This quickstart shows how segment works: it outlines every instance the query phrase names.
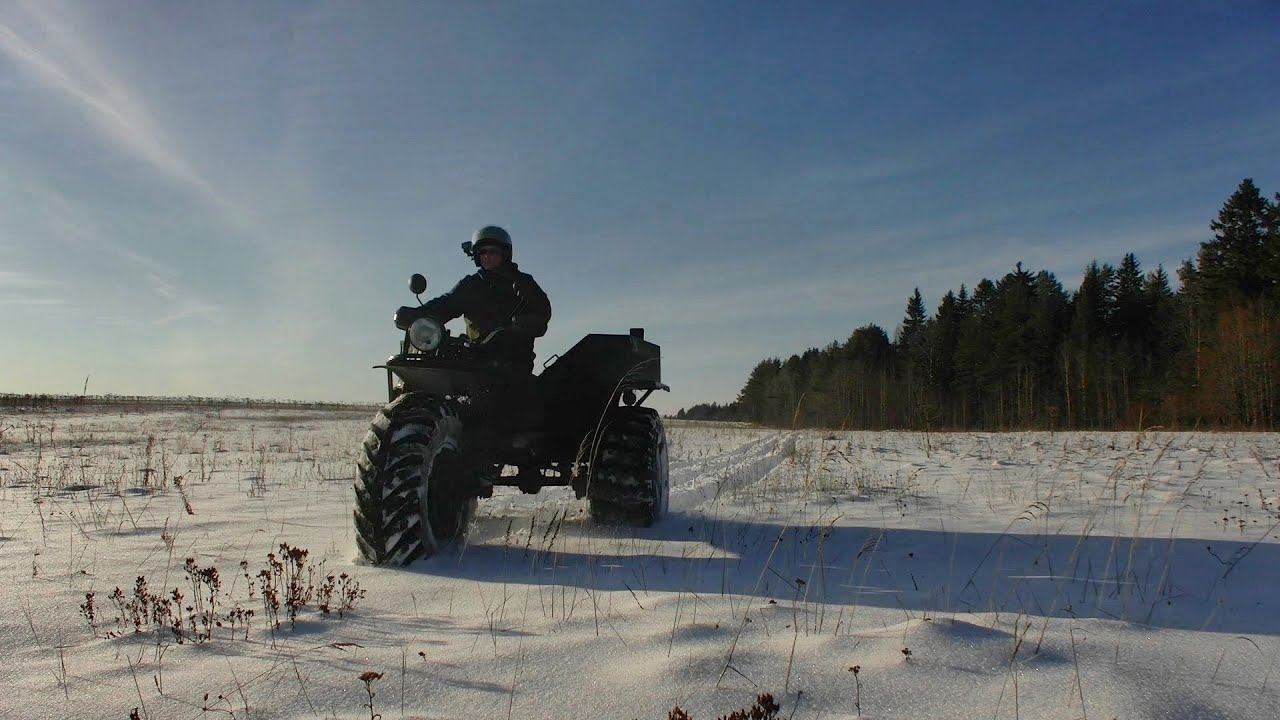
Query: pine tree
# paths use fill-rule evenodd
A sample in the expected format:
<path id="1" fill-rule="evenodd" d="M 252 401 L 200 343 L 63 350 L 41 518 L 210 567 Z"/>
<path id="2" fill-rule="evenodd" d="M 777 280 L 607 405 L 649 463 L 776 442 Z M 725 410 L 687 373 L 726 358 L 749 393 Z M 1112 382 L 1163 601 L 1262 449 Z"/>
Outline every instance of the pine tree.
<path id="1" fill-rule="evenodd" d="M 1143 387 L 1146 398 L 1162 401 L 1168 393 L 1173 380 L 1173 375 L 1185 350 L 1186 337 L 1178 308 L 1179 299 L 1170 287 L 1168 276 L 1161 265 L 1147 274 L 1144 285 L 1144 302 L 1149 311 L 1148 333 L 1142 341 L 1146 365 Z"/>
<path id="2" fill-rule="evenodd" d="M 848 374 L 850 426 L 861 428 L 882 428 L 890 426 L 894 420 L 888 397 L 892 382 L 894 353 L 893 346 L 884 330 L 878 326 L 872 324 L 856 329 L 840 350 Z"/>
<path id="3" fill-rule="evenodd" d="M 933 352 L 934 364 L 930 390 L 946 413 L 941 419 L 952 427 L 960 423 L 953 397 L 957 391 L 955 387 L 957 352 L 963 318 L 963 314 L 960 303 L 955 293 L 949 291 L 944 296 L 935 314 L 933 321 L 928 324 L 928 342 Z"/>
<path id="4" fill-rule="evenodd" d="M 959 411 L 961 424 L 977 423 L 985 426 L 991 419 L 984 414 L 985 401 L 990 389 L 988 379 L 992 345 L 994 340 L 992 308 L 996 295 L 996 285 L 984 277 L 975 287 L 972 297 L 965 302 L 963 286 L 959 297 L 960 307 L 965 308 L 956 354 L 956 383 L 959 390 Z"/>
<path id="5" fill-rule="evenodd" d="M 1222 206 L 1216 220 L 1211 223 L 1214 239 L 1201 244 L 1195 263 L 1185 263 L 1180 273 L 1187 296 L 1187 330 L 1192 351 L 1194 383 L 1189 394 L 1193 396 L 1195 414 L 1211 421 L 1254 425 L 1270 423 L 1280 402 L 1280 392 L 1276 380 L 1276 367 L 1280 365 L 1280 346 L 1272 340 L 1275 331 L 1277 273 L 1276 205 L 1263 197 L 1252 180 L 1246 178 Z"/>
<path id="6" fill-rule="evenodd" d="M 960 289 L 956 297 L 956 301 L 957 311 L 959 315 L 959 319 L 962 320 L 969 315 L 972 309 L 972 302 L 966 287 L 964 284 L 961 284 Z"/>
<path id="7" fill-rule="evenodd" d="M 1201 302 L 1216 307 L 1230 300 L 1246 300 L 1259 297 L 1270 283 L 1265 275 L 1270 267 L 1268 229 L 1274 214 L 1274 208 L 1262 195 L 1252 179 L 1246 178 L 1226 202 L 1210 226 L 1214 233 L 1214 239 L 1201 244 L 1192 281 L 1198 284 L 1193 292 Z"/>
<path id="8" fill-rule="evenodd" d="M 922 331 L 927 318 L 926 312 L 922 295 L 917 287 L 912 295 L 908 300 L 906 311 L 898 336 L 898 345 L 905 347 Z"/>
<path id="9" fill-rule="evenodd" d="M 771 413 L 771 402 L 770 393 L 774 382 L 781 369 L 781 363 L 779 359 L 770 358 L 760 362 L 752 369 L 744 386 L 740 392 L 736 403 L 751 422 L 766 423 Z"/>
<path id="10" fill-rule="evenodd" d="M 897 349 L 900 356 L 904 361 L 903 365 L 905 388 L 905 409 L 908 414 L 914 414 L 926 404 L 925 392 L 930 382 L 930 361 L 925 330 L 928 321 L 923 298 L 917 287 L 907 303 L 905 316 L 898 334 Z"/>
<path id="11" fill-rule="evenodd" d="M 1145 279 L 1134 253 L 1127 253 L 1115 274 L 1115 313 L 1113 319 L 1113 336 L 1138 341 L 1146 335 L 1149 312 L 1146 304 L 1145 291 Z"/>
<path id="12" fill-rule="evenodd" d="M 1060 282 L 1052 273 L 1042 270 L 1037 274 L 1033 289 L 1033 298 L 1029 321 L 1031 334 L 1028 350 L 1030 367 L 1035 371 L 1036 413 L 1040 421 L 1049 423 L 1049 427 L 1057 427 L 1065 412 L 1063 395 L 1060 351 L 1071 317 L 1070 299 Z"/>
<path id="13" fill-rule="evenodd" d="M 1111 334 L 1114 343 L 1112 363 L 1115 370 L 1113 394 L 1119 416 L 1141 424 L 1150 412 L 1141 402 L 1144 373 L 1147 367 L 1146 352 L 1146 339 L 1150 332 L 1150 314 L 1145 295 L 1145 280 L 1135 254 L 1127 253 L 1115 273 L 1115 292 Z M 1133 417 L 1135 404 L 1137 403 L 1136 419 Z"/>
<path id="14" fill-rule="evenodd" d="M 1265 220 L 1265 233 L 1262 275 L 1264 290 L 1273 308 L 1280 308 L 1280 193 L 1276 193 L 1273 200 L 1269 205 Z"/>
<path id="15" fill-rule="evenodd" d="M 1100 265 L 1095 261 L 1087 267 L 1079 288 L 1072 299 L 1072 317 L 1069 337 L 1064 349 L 1064 380 L 1074 420 L 1090 427 L 1113 425 L 1117 418 L 1112 393 L 1111 330 L 1115 309 L 1115 271 L 1109 264 Z"/>
<path id="16" fill-rule="evenodd" d="M 1280 423 L 1280 194 L 1266 200 L 1250 180 L 1243 181 L 1211 224 L 1215 236 L 1177 270 L 1184 289 L 1176 293 L 1163 266 L 1145 274 L 1135 254 L 1127 253 L 1117 267 L 1092 261 L 1071 296 L 1050 272 L 1030 272 L 1019 264 L 997 282 L 982 278 L 970 293 L 965 285 L 944 295 L 932 319 L 927 314 L 919 287 L 911 294 L 903 321 L 893 340 L 873 324 L 858 329 L 843 343 L 760 363 L 752 372 L 735 405 L 690 407 L 685 414 L 736 415 L 775 425 L 796 424 L 868 428 L 928 426 L 935 417 L 952 427 L 1146 427 L 1152 424 L 1229 424 L 1263 428 Z"/>
<path id="17" fill-rule="evenodd" d="M 995 421 L 1000 427 L 1025 426 L 1032 422 L 1031 405 L 1034 399 L 1034 368 L 1031 361 L 1031 348 L 1034 343 L 1032 327 L 1030 323 L 1034 278 L 1019 262 L 1013 271 L 1005 275 L 996 285 L 996 293 L 990 305 L 990 355 L 985 374 L 986 394 L 995 414 Z"/>

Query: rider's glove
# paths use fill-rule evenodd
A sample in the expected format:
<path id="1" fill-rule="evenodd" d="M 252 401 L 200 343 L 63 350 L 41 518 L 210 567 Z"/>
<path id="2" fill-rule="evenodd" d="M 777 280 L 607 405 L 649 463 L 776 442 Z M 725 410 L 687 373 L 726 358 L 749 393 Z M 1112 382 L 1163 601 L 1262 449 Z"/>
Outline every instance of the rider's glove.
<path id="1" fill-rule="evenodd" d="M 394 317 L 394 321 L 397 328 L 403 330 L 408 330 L 414 321 L 421 317 L 421 307 L 403 306 L 396 311 Z"/>

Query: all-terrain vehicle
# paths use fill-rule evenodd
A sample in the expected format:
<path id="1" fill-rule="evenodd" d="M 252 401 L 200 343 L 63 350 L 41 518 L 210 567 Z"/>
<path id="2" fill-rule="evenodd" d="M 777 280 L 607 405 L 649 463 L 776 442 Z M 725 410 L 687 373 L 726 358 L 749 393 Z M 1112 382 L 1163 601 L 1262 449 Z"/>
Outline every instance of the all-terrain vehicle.
<path id="1" fill-rule="evenodd" d="M 649 526 L 666 511 L 669 491 L 666 434 L 659 414 L 642 403 L 656 390 L 670 389 L 660 381 L 660 346 L 645 340 L 643 328 L 631 329 L 628 334 L 589 334 L 562 355 L 553 356 L 518 398 L 520 405 L 511 416 L 494 417 L 494 413 L 512 413 L 511 402 L 491 402 L 495 379 L 485 371 L 485 342 L 453 335 L 435 319 L 422 317 L 408 325 L 398 353 L 377 368 L 386 370 L 388 402 L 374 417 L 357 459 L 354 517 L 359 553 L 369 564 L 400 565 L 428 556 L 466 531 L 478 498 L 492 496 L 494 486 L 507 485 L 532 494 L 547 486 L 567 485 L 588 502 L 591 519 L 600 523 Z M 409 287 L 416 296 L 426 290 L 426 279 L 415 273 Z"/>

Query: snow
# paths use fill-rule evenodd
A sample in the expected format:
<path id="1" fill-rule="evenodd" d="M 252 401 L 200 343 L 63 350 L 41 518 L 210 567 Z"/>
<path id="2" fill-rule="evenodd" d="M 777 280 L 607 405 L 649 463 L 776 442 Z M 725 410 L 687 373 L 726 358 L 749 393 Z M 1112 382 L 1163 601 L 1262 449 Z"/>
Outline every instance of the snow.
<path id="1" fill-rule="evenodd" d="M 0 413 L 0 666 L 0 717 L 36 718 L 142 717 L 383 718 L 663 718 L 677 704 L 696 718 L 716 718 L 771 692 L 788 718 L 1271 718 L 1280 716 L 1280 513 L 1280 435 L 1222 433 L 957 433 L 792 432 L 670 421 L 671 513 L 652 529 L 595 527 L 567 488 L 526 495 L 505 487 L 480 505 L 467 540 L 409 568 L 378 568 L 356 563 L 351 516 L 354 457 L 374 411 L 241 410 L 133 411 L 95 410 Z M 109 594 L 144 575 L 153 591 L 193 593 L 184 568 L 187 558 L 220 571 L 217 610 L 256 609 L 247 630 L 224 623 L 206 642 L 176 642 L 172 631 L 118 624 Z M 343 618 L 308 606 L 273 630 L 250 580 L 282 543 L 307 550 L 320 575 L 347 573 L 367 592 Z M 96 631 L 79 611 L 88 591 L 96 595 Z M 374 670 L 372 707 L 360 675 Z"/>

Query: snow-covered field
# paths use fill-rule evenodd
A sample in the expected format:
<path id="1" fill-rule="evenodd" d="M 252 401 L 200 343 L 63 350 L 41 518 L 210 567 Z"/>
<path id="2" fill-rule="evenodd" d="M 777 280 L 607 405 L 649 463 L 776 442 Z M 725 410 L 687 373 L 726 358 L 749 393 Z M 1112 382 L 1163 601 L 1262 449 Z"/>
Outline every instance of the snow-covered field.
<path id="1" fill-rule="evenodd" d="M 123 412 L 0 412 L 0 716 L 7 718 L 129 718 L 257 718 L 664 718 L 677 705 L 699 720 L 724 715 L 770 692 L 787 718 L 1280 718 L 1280 517 L 1277 512 L 1280 439 L 1276 434 L 1063 433 L 961 434 L 783 432 L 670 422 L 673 512 L 653 529 L 595 527 L 566 489 L 525 496 L 511 490 L 482 503 L 467 543 L 404 570 L 355 564 L 351 521 L 353 457 L 371 412 L 251 411 Z M 274 628 L 263 585 L 281 600 Z"/>

